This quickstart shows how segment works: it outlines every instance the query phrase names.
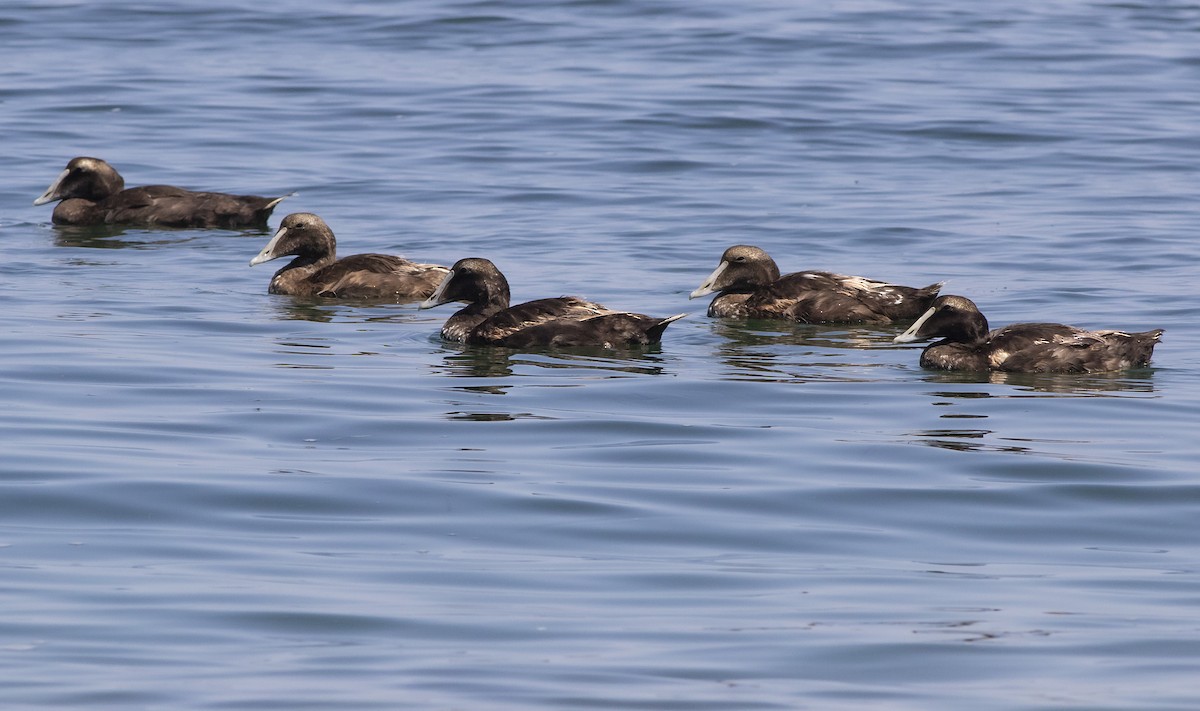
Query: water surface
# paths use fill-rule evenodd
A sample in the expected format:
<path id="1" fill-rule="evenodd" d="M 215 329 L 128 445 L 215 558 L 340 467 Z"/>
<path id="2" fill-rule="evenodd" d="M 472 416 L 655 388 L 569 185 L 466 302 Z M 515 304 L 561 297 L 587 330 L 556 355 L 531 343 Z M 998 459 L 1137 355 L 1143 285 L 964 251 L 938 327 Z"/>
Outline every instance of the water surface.
<path id="1" fill-rule="evenodd" d="M 527 2 L 149 3 L 10 2 L 0 13 L 0 115 L 9 155 L 0 186 L 1 293 L 0 458 L 0 669 L 6 708 L 373 709 L 1196 709 L 1200 642 L 1196 474 L 1200 379 L 1194 293 L 1200 9 L 1160 3 L 898 3 Z M 273 266 L 247 268 L 270 232 L 52 227 L 48 208 L 30 206 L 72 155 L 106 157 L 131 183 L 293 195 L 279 210 L 318 212 L 337 232 L 342 252 L 385 251 L 442 263 L 477 254 L 497 262 L 520 300 L 571 293 L 657 315 L 689 311 L 658 347 L 632 352 L 523 353 L 442 343 L 436 333 L 453 309 L 296 300 L 265 294 Z M 787 270 L 824 268 L 970 295 L 996 325 L 1027 319 L 1167 332 L 1150 369 L 1096 376 L 957 375 L 921 371 L 917 348 L 892 344 L 896 329 L 715 321 L 687 297 L 731 243 L 759 244 Z"/>

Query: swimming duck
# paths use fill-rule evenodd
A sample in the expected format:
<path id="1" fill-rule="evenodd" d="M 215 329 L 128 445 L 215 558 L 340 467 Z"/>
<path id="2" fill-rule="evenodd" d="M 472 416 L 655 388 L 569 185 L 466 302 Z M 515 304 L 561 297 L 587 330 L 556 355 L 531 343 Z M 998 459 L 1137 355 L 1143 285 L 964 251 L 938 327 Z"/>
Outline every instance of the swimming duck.
<path id="1" fill-rule="evenodd" d="M 942 286 L 941 282 L 922 288 L 901 286 L 856 276 L 849 276 L 820 271 L 803 271 L 781 275 L 775 262 L 762 248 L 746 245 L 736 245 L 726 249 L 717 268 L 689 297 L 694 299 L 715 292 L 719 292 L 709 305 L 708 315 L 714 317 L 769 319 L 784 319 L 804 323 L 858 323 L 889 324 L 894 321 L 914 319 L 928 308 Z"/>
<path id="2" fill-rule="evenodd" d="M 109 164 L 99 158 L 77 157 L 69 161 L 66 168 L 44 193 L 32 203 L 36 206 L 59 200 L 51 218 L 55 224 L 68 225 L 125 224 L 177 227 L 214 227 L 230 229 L 265 226 L 274 207 L 287 196 L 273 198 L 208 192 L 195 192 L 172 186 L 155 185 L 125 189 L 123 177 Z"/>
<path id="3" fill-rule="evenodd" d="M 431 296 L 419 305 L 423 309 L 455 301 L 467 302 L 467 306 L 449 318 L 441 330 L 443 339 L 470 344 L 502 346 L 514 348 L 541 347 L 574 347 L 593 346 L 616 348 L 646 345 L 659 342 L 666 326 L 687 314 L 658 318 L 635 313 L 614 311 L 599 304 L 571 296 L 539 299 L 510 307 L 510 287 L 505 277 L 491 261 L 483 258 L 465 258 L 456 262 Z"/>
<path id="4" fill-rule="evenodd" d="M 996 371 L 1034 373 L 1093 373 L 1120 370 L 1148 365 L 1153 349 L 1163 334 L 1162 329 L 1133 333 L 1111 330 L 1090 331 L 1055 323 L 1025 323 L 1011 325 L 989 331 L 988 322 L 972 301 L 962 296 L 947 295 L 937 298 L 929 309 L 905 332 L 895 337 L 894 341 L 900 343 L 943 338 L 923 349 L 919 364 L 926 368 L 959 371 Z"/>
<path id="5" fill-rule="evenodd" d="M 335 235 L 323 219 L 313 213 L 294 213 L 286 216 L 269 242 L 250 262 L 252 266 L 284 256 L 296 257 L 273 275 L 268 289 L 268 293 L 298 296 L 319 296 L 352 299 L 381 299 L 409 301 L 428 297 L 448 272 L 445 266 L 416 263 L 397 256 L 371 253 L 351 255 L 337 260 Z"/>

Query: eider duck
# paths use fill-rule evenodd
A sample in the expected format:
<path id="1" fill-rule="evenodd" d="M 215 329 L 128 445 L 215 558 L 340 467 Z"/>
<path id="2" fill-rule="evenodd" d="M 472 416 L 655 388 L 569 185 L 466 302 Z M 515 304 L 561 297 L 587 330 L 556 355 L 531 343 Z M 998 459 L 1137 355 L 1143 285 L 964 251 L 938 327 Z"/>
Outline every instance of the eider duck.
<path id="1" fill-rule="evenodd" d="M 483 258 L 465 258 L 456 262 L 431 296 L 419 305 L 424 309 L 455 301 L 467 302 L 467 306 L 450 317 L 440 331 L 444 339 L 468 344 L 501 346 L 513 348 L 546 347 L 588 347 L 621 348 L 647 345 L 659 342 L 666 327 L 686 314 L 660 318 L 635 313 L 614 311 L 599 304 L 571 296 L 539 299 L 510 307 L 510 287 L 505 277 L 491 261 Z"/>
<path id="2" fill-rule="evenodd" d="M 762 248 L 746 245 L 736 245 L 726 249 L 717 268 L 689 297 L 694 299 L 715 292 L 719 292 L 709 305 L 708 315 L 714 317 L 781 319 L 814 324 L 850 323 L 887 324 L 915 319 L 929 307 L 942 286 L 941 282 L 922 288 L 896 285 L 856 276 L 849 276 L 820 271 L 803 271 L 781 275 L 775 262 Z"/>
<path id="3" fill-rule="evenodd" d="M 125 189 L 123 177 L 109 164 L 99 158 L 77 157 L 69 161 L 66 168 L 44 193 L 32 203 L 36 206 L 60 200 L 52 213 L 52 222 L 61 225 L 87 225 L 110 224 L 153 225 L 172 227 L 213 227 L 229 229 L 252 227 L 265 227 L 271 213 L 277 204 L 288 196 L 265 197 L 208 192 L 196 192 L 172 186 L 155 185 Z"/>
<path id="4" fill-rule="evenodd" d="M 296 256 L 293 260 L 274 274 L 268 289 L 268 293 L 307 297 L 316 296 L 352 299 L 411 301 L 428 297 L 448 272 L 445 266 L 416 263 L 397 256 L 371 253 L 351 255 L 337 260 L 335 235 L 323 219 L 313 213 L 293 213 L 285 217 L 269 242 L 250 262 L 250 267 L 284 256 Z"/>
<path id="5" fill-rule="evenodd" d="M 1111 330 L 1089 331 L 1056 323 L 1025 323 L 1011 325 L 989 331 L 988 322 L 972 301 L 962 296 L 948 295 L 937 298 L 930 308 L 905 332 L 895 337 L 894 341 L 900 343 L 942 338 L 924 349 L 919 363 L 924 368 L 958 371 L 995 371 L 1026 373 L 1095 373 L 1121 370 L 1148 365 L 1153 350 L 1163 333 L 1162 329 L 1133 333 Z"/>

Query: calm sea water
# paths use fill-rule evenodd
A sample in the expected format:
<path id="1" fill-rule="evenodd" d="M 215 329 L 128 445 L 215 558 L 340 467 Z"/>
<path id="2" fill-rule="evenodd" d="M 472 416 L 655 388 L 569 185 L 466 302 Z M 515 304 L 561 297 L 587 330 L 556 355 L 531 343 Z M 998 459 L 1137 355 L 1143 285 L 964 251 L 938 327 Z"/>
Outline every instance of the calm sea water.
<path id="1" fill-rule="evenodd" d="M 1196 165 L 1200 164 L 1200 6 L 1177 3 L 591 0 L 572 2 L 11 1 L 0 8 L 0 116 L 6 152 L 0 180 L 0 432 L 0 691 L 5 709 L 984 709 L 1191 710 L 1200 707 L 1200 380 Z M 453 309 L 300 301 L 265 294 L 274 265 L 248 269 L 268 232 L 53 228 L 49 208 L 30 206 L 72 155 L 106 157 L 129 181 L 265 194 L 297 191 L 277 212 L 316 211 L 336 230 L 343 253 L 386 250 L 433 262 L 486 255 L 508 273 L 517 300 L 573 293 L 653 314 L 693 311 L 648 352 L 519 353 L 442 344 L 436 331 Z M 894 330 L 712 321 L 688 296 L 733 243 L 762 245 L 788 270 L 818 267 L 920 285 L 938 280 L 976 300 L 994 324 L 1048 319 L 1095 327 L 1168 330 L 1150 369 L 1099 377 L 963 376 L 922 372 L 916 347 L 892 345 Z"/>

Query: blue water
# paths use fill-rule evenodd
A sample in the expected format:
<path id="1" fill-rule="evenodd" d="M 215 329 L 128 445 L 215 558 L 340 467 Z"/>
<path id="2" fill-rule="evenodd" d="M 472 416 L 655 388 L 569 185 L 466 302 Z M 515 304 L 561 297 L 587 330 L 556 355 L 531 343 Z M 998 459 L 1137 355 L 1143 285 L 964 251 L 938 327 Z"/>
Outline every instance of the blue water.
<path id="1" fill-rule="evenodd" d="M 1196 166 L 1200 164 L 1200 6 L 1176 3 L 738 2 L 639 0 L 416 2 L 13 2 L 0 7 L 0 121 L 6 145 L 0 184 L 0 433 L 0 693 L 3 709 L 583 709 L 1192 710 L 1200 707 L 1200 356 Z M 572 293 L 651 314 L 693 313 L 669 328 L 661 346 L 640 352 L 517 353 L 442 343 L 436 333 L 453 309 L 294 300 L 265 293 L 274 264 L 248 269 L 270 231 L 58 228 L 32 203 L 75 154 L 105 157 L 134 185 L 156 183 L 272 195 L 295 191 L 271 221 L 297 210 L 319 213 L 337 233 L 342 253 L 384 250 L 435 263 L 486 255 L 509 276 L 517 300 Z M 917 285 L 939 280 L 975 300 L 994 325 L 1031 320 L 1167 332 L 1150 368 L 1103 376 L 965 376 L 921 371 L 916 347 L 893 345 L 895 330 L 710 320 L 688 295 L 735 242 L 761 245 L 787 270 L 822 268 Z"/>

